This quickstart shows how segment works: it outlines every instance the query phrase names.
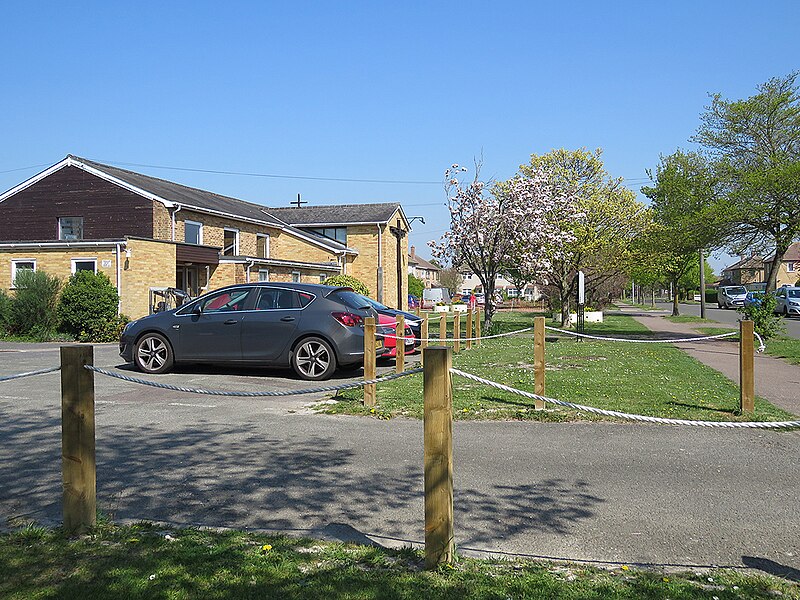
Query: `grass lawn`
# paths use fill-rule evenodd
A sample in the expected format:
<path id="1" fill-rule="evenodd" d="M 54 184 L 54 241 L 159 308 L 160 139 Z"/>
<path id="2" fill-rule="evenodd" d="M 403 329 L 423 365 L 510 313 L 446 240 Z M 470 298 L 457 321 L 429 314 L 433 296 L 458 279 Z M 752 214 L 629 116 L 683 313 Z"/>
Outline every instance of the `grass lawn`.
<path id="1" fill-rule="evenodd" d="M 772 356 L 785 359 L 792 364 L 800 364 L 800 340 L 794 338 L 781 337 L 771 339 L 766 342 L 767 349 L 766 353 Z"/>
<path id="2" fill-rule="evenodd" d="M 712 323 L 713 321 L 696 316 L 690 315 L 680 315 L 678 316 L 666 316 L 665 318 L 670 321 L 676 323 Z"/>
<path id="3" fill-rule="evenodd" d="M 8 600 L 65 599 L 216 599 L 309 598 L 408 599 L 603 598 L 654 598 L 718 599 L 782 597 L 800 599 L 799 585 L 772 576 L 745 574 L 729 570 L 716 570 L 703 573 L 668 573 L 623 566 L 601 569 L 579 565 L 526 561 L 462 559 L 433 571 L 422 571 L 423 553 L 409 548 L 398 550 L 231 531 L 222 532 L 194 529 L 165 529 L 144 523 L 126 528 L 104 524 L 88 535 L 71 539 L 57 532 L 32 526 L 0 536 L 0 597 Z"/>
<path id="4" fill-rule="evenodd" d="M 546 346 L 546 396 L 596 407 L 646 415 L 699 420 L 746 420 L 750 418 L 735 415 L 739 400 L 739 388 L 718 372 L 705 366 L 670 344 L 615 343 L 600 341 L 581 341 L 565 336 L 548 335 Z M 526 391 L 533 391 L 533 333 L 527 333 L 483 342 L 480 348 L 464 350 L 453 357 L 455 368 Z M 549 405 L 544 411 L 533 410 L 533 401 L 454 376 L 454 414 L 456 419 L 527 419 L 549 421 L 593 420 L 603 418 Z M 331 413 L 368 414 L 384 418 L 395 416 L 421 418 L 423 413 L 422 374 L 378 385 L 378 406 L 371 410 L 362 405 L 362 390 L 350 390 L 337 396 L 338 403 L 320 406 L 320 410 Z M 641 324 L 628 316 L 609 316 L 603 324 L 587 323 L 587 332 L 600 335 L 651 338 L 652 334 Z M 531 314 L 503 312 L 496 315 L 495 332 L 517 330 L 534 324 Z M 755 420 L 788 420 L 791 415 L 757 398 Z M 431 325 L 430 336 L 438 335 L 438 327 Z"/>

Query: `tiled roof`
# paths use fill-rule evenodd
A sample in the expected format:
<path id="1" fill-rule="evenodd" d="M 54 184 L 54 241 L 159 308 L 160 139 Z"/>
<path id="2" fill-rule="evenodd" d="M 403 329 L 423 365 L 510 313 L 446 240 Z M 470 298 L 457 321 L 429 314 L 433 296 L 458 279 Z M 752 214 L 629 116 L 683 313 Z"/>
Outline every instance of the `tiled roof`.
<path id="1" fill-rule="evenodd" d="M 358 223 L 387 223 L 394 213 L 401 205 L 397 203 L 374 203 L 370 204 L 357 204 L 299 207 L 267 208 L 268 212 L 275 217 L 294 226 L 310 226 L 319 224 L 334 225 L 342 225 Z"/>
<path id="2" fill-rule="evenodd" d="M 759 256 L 753 256 L 746 258 L 744 258 L 733 264 L 723 269 L 723 271 L 726 271 L 742 269 L 756 269 L 763 268 L 764 264 L 764 259 Z"/>

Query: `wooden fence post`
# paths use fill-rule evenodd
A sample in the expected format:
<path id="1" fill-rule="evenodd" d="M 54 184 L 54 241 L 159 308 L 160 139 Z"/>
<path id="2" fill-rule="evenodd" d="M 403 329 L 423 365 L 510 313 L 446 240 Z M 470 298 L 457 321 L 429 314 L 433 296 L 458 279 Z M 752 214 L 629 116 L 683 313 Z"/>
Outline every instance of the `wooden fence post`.
<path id="1" fill-rule="evenodd" d="M 545 317 L 534 317 L 534 394 L 545 396 Z M 540 400 L 534 400 L 534 409 L 539 410 L 544 409 L 545 405 L 544 401 Z"/>
<path id="2" fill-rule="evenodd" d="M 420 317 L 421 315 L 421 310 L 419 305 L 417 305 L 415 309 L 415 313 L 417 317 Z"/>
<path id="3" fill-rule="evenodd" d="M 424 350 L 428 345 L 427 339 L 429 336 L 429 326 L 428 315 L 422 317 L 421 326 L 421 330 L 420 357 L 421 365 L 425 366 L 424 365 Z"/>
<path id="4" fill-rule="evenodd" d="M 454 552 L 453 501 L 452 409 L 452 397 L 451 378 L 452 354 L 450 349 L 445 347 L 430 347 L 425 349 L 424 392 L 424 487 L 425 527 L 425 567 L 430 570 L 440 564 L 452 562 Z"/>
<path id="5" fill-rule="evenodd" d="M 445 344 L 447 337 L 447 313 L 440 313 L 439 337 L 441 341 L 440 344 Z"/>
<path id="6" fill-rule="evenodd" d="M 740 323 L 740 412 L 754 413 L 754 324 L 752 320 L 742 320 Z"/>
<path id="7" fill-rule="evenodd" d="M 466 325 L 467 329 L 466 338 L 466 348 L 469 349 L 472 347 L 473 327 L 473 311 L 470 307 L 467 312 L 467 320 Z"/>
<path id="8" fill-rule="evenodd" d="M 93 365 L 93 347 L 89 345 L 61 346 L 62 445 L 63 525 L 66 532 L 70 534 L 83 533 L 96 524 L 96 484 L 94 372 L 84 368 L 84 365 Z"/>
<path id="9" fill-rule="evenodd" d="M 456 353 L 460 352 L 460 348 L 461 344 L 460 339 L 460 335 L 461 313 L 456 311 L 454 315 L 453 330 L 453 337 L 454 341 L 453 348 L 454 352 Z"/>
<path id="10" fill-rule="evenodd" d="M 364 336 L 364 376 L 365 380 L 371 380 L 376 378 L 376 326 L 374 317 L 365 317 Z M 376 402 L 376 384 L 368 384 L 364 386 L 364 406 L 375 406 Z M 382 338 L 384 345 L 386 340 Z"/>
<path id="11" fill-rule="evenodd" d="M 405 346 L 406 340 L 401 338 L 405 336 L 405 323 L 403 315 L 398 314 L 396 317 L 396 329 L 395 327 L 396 335 L 395 345 L 396 353 L 396 373 L 401 373 L 404 371 L 405 361 Z"/>
<path id="12" fill-rule="evenodd" d="M 481 315 L 480 308 L 476 306 L 475 335 L 476 339 L 481 337 Z M 482 340 L 478 339 L 476 342 L 476 346 L 480 346 Z"/>

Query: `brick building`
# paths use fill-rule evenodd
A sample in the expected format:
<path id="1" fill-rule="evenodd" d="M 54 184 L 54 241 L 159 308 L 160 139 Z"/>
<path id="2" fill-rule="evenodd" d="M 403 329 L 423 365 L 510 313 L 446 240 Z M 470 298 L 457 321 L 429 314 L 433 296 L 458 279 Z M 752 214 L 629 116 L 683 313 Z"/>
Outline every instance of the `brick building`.
<path id="1" fill-rule="evenodd" d="M 41 269 L 64 279 L 77 270 L 87 269 L 104 272 L 120 292 L 120 311 L 136 319 L 151 312 L 151 291 L 176 286 L 193 296 L 228 284 L 259 280 L 318 282 L 338 273 L 352 274 L 369 284 L 373 295 L 395 306 L 398 295 L 386 292 L 397 289 L 397 277 L 384 276 L 384 266 L 389 271 L 405 270 L 408 223 L 399 204 L 318 207 L 337 217 L 330 224 L 317 218 L 307 226 L 298 227 L 286 221 L 294 209 L 274 209 L 70 155 L 60 162 L 0 195 L 0 289 L 13 289 L 13 280 L 19 268 Z M 387 238 L 396 241 L 402 252 L 400 261 Z M 343 218 L 345 214 L 368 215 L 370 220 Z M 297 211 L 312 211 L 316 208 L 302 208 Z"/>

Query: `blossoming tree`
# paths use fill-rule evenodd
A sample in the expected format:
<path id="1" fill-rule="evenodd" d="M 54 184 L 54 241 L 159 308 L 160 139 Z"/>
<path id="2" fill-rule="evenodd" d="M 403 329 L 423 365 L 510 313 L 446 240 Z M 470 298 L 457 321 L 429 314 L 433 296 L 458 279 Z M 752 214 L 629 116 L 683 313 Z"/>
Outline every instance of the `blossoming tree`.
<path id="1" fill-rule="evenodd" d="M 572 238 L 572 233 L 559 225 L 570 220 L 577 214 L 577 203 L 568 189 L 553 184 L 546 171 L 542 170 L 488 187 L 479 177 L 480 165 L 476 165 L 475 175 L 471 181 L 465 179 L 466 168 L 455 164 L 445 171 L 446 188 L 450 215 L 450 228 L 439 241 L 428 242 L 434 256 L 451 264 L 469 267 L 481 282 L 485 295 L 485 327 L 489 328 L 496 308 L 495 295 L 496 277 L 511 265 L 521 266 L 528 272 L 545 273 L 550 269 L 552 257 L 560 255 L 561 250 Z"/>

